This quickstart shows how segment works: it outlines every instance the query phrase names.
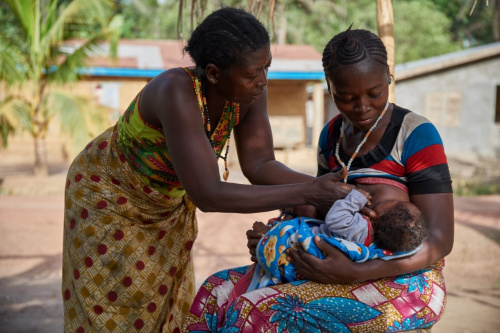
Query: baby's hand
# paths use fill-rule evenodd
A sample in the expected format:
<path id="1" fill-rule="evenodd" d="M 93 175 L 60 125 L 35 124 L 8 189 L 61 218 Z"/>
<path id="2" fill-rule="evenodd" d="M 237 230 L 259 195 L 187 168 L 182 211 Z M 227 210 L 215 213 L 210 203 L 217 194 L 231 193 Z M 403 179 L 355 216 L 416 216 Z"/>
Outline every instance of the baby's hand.
<path id="1" fill-rule="evenodd" d="M 257 262 L 256 251 L 256 247 L 260 240 L 267 232 L 270 228 L 271 227 L 266 226 L 263 222 L 257 221 L 255 221 L 252 228 L 253 229 L 247 230 L 246 234 L 247 238 L 247 246 L 251 255 L 251 259 L 253 262 Z"/>
<path id="2" fill-rule="evenodd" d="M 371 200 L 372 197 L 369 192 L 366 191 L 361 189 L 356 188 L 356 186 L 354 185 L 340 182 L 336 185 L 348 191 L 356 190 L 358 191 L 366 197 L 368 201 L 367 205 L 370 206 L 371 204 L 370 200 Z"/>
<path id="3" fill-rule="evenodd" d="M 255 221 L 252 227 L 252 228 L 254 231 L 263 235 L 270 229 L 267 225 L 260 221 Z"/>
<path id="4" fill-rule="evenodd" d="M 366 205 L 369 206 L 371 205 L 371 202 L 370 201 L 372 197 L 369 192 L 366 191 L 361 189 L 354 189 L 358 191 L 366 197 L 368 201 Z"/>

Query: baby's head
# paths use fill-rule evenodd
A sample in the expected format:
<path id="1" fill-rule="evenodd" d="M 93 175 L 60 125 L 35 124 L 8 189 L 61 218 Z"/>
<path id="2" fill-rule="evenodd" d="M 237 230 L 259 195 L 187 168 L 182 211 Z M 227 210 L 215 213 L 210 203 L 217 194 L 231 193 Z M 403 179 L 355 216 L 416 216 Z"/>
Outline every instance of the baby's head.
<path id="1" fill-rule="evenodd" d="M 373 241 L 381 248 L 389 250 L 393 252 L 408 251 L 415 249 L 422 244 L 428 234 L 428 223 L 418 208 L 408 201 L 396 201 L 391 200 L 382 202 L 377 205 L 373 208 L 377 215 L 373 222 Z"/>

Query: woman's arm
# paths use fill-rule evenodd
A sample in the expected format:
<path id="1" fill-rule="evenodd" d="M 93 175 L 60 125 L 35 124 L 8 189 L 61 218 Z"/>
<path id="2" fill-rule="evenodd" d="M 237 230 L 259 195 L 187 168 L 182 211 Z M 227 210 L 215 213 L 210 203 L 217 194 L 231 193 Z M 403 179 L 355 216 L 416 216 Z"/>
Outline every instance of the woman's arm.
<path id="1" fill-rule="evenodd" d="M 408 273 L 425 268 L 443 258 L 451 252 L 453 246 L 454 232 L 453 197 L 452 193 L 442 193 L 438 194 L 424 194 L 411 196 L 411 200 L 422 212 L 429 222 L 430 226 L 430 234 L 420 251 L 410 257 L 385 261 L 377 259 L 368 261 L 364 263 L 355 263 L 350 260 L 339 250 L 315 238 L 316 243 L 327 256 L 324 260 L 319 259 L 302 251 L 298 252 L 290 250 L 289 254 L 291 261 L 296 267 L 297 273 L 308 279 L 323 283 L 343 283 L 360 282 L 368 280 Z"/>
<path id="2" fill-rule="evenodd" d="M 245 106 L 242 106 L 241 119 L 240 123 L 234 130 L 236 146 L 241 169 L 246 178 L 253 184 L 266 185 L 287 184 L 311 181 L 315 177 L 294 171 L 275 159 L 274 147 L 272 133 L 267 112 L 267 90 L 245 113 Z"/>
<path id="3" fill-rule="evenodd" d="M 266 185 L 244 185 L 225 182 L 221 181 L 217 160 L 203 127 L 200 109 L 194 94 L 191 80 L 188 75 L 181 70 L 170 70 L 148 84 L 141 97 L 146 102 L 140 106 L 147 120 L 156 117 L 164 130 L 166 142 L 176 173 L 191 199 L 203 211 L 232 212 L 247 213 L 273 210 L 287 206 L 294 206 L 307 204 L 328 205 L 334 201 L 335 195 L 342 196 L 346 195 L 342 189 L 336 187 L 334 183 L 339 177 L 333 174 L 314 179 L 309 176 L 293 172 L 274 160 L 274 156 L 269 123 L 267 119 L 266 100 L 265 94 L 250 106 L 244 106 L 241 120 L 235 131 L 239 133 L 236 137 L 244 171 L 253 183 Z M 294 181 L 297 184 L 273 186 L 265 186 L 269 184 L 282 184 Z"/>

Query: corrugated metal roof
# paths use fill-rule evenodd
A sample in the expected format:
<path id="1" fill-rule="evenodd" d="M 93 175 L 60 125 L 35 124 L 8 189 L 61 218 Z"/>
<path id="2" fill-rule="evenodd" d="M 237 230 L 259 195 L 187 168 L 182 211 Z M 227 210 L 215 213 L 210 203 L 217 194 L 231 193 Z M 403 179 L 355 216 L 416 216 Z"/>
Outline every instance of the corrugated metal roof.
<path id="1" fill-rule="evenodd" d="M 426 75 L 436 71 L 439 71 L 454 67 L 466 65 L 470 63 L 500 56 L 500 42 L 498 42 L 450 53 L 434 57 L 419 60 L 402 64 L 396 65 L 395 70 L 395 80 L 403 80 L 418 76 Z"/>

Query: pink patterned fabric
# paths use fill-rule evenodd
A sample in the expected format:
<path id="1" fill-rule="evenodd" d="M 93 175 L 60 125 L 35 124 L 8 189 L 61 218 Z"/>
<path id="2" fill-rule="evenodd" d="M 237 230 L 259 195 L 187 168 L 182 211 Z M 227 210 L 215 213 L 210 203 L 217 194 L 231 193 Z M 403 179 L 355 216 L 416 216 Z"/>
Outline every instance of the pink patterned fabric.
<path id="1" fill-rule="evenodd" d="M 409 274 L 360 283 L 336 285 L 322 284 L 303 280 L 255 290 L 238 296 L 231 295 L 235 286 L 251 266 L 242 267 L 219 272 L 209 277 L 199 290 L 183 328 L 183 332 L 360 332 L 394 332 L 429 327 L 436 323 L 442 316 L 446 302 L 446 293 L 442 271 L 444 259 L 427 269 Z"/>
<path id="2" fill-rule="evenodd" d="M 364 178 L 360 178 L 356 179 L 356 183 L 365 184 L 385 184 L 394 186 L 399 188 L 408 193 L 408 187 L 403 184 L 399 182 L 389 179 L 385 178 L 371 177 L 366 177 Z"/>

